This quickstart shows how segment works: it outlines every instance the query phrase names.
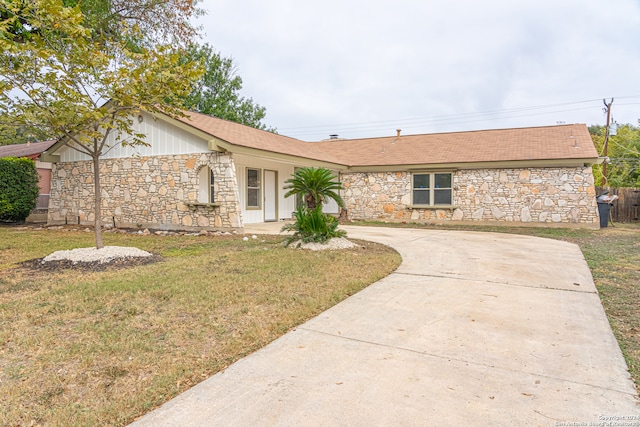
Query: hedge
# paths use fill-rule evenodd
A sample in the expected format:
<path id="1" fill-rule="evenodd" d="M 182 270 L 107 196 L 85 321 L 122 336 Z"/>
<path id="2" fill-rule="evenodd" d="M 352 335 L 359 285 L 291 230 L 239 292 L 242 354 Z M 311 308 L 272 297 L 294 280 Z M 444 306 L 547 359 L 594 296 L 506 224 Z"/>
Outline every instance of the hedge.
<path id="1" fill-rule="evenodd" d="M 39 177 L 33 160 L 24 158 L 0 158 L 0 221 L 5 222 L 19 222 L 24 220 L 36 206 L 39 193 L 39 189 L 38 185 Z"/>

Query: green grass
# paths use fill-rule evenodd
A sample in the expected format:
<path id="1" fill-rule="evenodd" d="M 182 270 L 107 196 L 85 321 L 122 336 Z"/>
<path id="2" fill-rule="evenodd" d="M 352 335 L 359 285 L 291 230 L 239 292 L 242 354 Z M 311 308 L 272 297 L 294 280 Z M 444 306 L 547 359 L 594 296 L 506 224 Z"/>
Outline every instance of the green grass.
<path id="1" fill-rule="evenodd" d="M 302 251 L 281 247 L 282 237 L 268 236 L 243 241 L 242 236 L 220 237 L 105 234 L 105 245 L 133 246 L 161 255 L 163 259 L 160 263 L 97 272 L 72 270 L 34 271 L 20 266 L 20 262 L 45 256 L 56 250 L 93 246 L 93 234 L 80 231 L 0 227 L 0 413 L 0 425 L 124 425 L 271 341 L 296 326 L 393 271 L 400 263 L 400 255 L 386 247 L 365 242 L 357 249 L 342 251 Z"/>
<path id="2" fill-rule="evenodd" d="M 599 230 L 583 229 L 500 226 L 442 225 L 406 223 L 360 222 L 354 222 L 355 225 L 436 229 L 469 230 L 483 232 L 494 232 L 519 234 L 549 238 L 571 242 L 579 246 L 590 268 L 604 308 L 614 333 L 625 357 L 631 375 L 637 387 L 640 388 L 640 224 L 616 224 Z"/>
<path id="3" fill-rule="evenodd" d="M 281 237 L 263 237 L 245 242 L 239 237 L 214 237 L 105 234 L 106 245 L 133 246 L 162 255 L 163 262 L 124 269 L 89 272 L 63 270 L 55 272 L 31 271 L 20 267 L 19 262 L 44 256 L 56 250 L 92 246 L 94 234 L 81 231 L 41 230 L 0 227 L 0 425 L 124 425 L 281 335 L 302 322 L 391 272 L 400 262 L 399 256 L 388 248 L 362 242 L 364 249 L 333 252 L 300 251 L 280 247 Z M 600 230 L 576 229 L 361 223 L 367 225 L 453 229 L 523 234 L 569 241 L 579 245 L 590 267 L 604 307 L 635 382 L 640 384 L 640 225 L 619 225 Z"/>

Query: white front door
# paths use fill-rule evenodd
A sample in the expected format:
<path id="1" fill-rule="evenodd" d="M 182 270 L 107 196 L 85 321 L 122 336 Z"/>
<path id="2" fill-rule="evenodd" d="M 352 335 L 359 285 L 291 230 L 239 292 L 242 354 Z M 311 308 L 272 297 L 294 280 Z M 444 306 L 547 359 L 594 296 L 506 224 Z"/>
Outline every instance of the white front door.
<path id="1" fill-rule="evenodd" d="M 264 170 L 264 221 L 277 221 L 277 172 L 270 170 Z"/>

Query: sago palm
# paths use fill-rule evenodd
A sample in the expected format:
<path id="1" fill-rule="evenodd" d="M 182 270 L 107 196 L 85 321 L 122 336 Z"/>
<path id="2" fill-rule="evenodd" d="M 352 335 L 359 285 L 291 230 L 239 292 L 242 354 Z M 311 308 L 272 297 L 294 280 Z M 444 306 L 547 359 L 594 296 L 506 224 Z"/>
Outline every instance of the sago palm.
<path id="1" fill-rule="evenodd" d="M 334 181 L 335 177 L 330 170 L 321 167 L 317 168 L 312 167 L 308 168 L 303 168 L 296 170 L 292 177 L 286 181 L 285 190 L 289 190 L 285 195 L 285 197 L 299 194 L 303 196 L 308 210 L 314 210 L 320 204 L 325 202 L 329 199 L 333 199 L 340 207 L 344 207 L 344 203 L 338 192 L 342 187 L 339 182 Z"/>

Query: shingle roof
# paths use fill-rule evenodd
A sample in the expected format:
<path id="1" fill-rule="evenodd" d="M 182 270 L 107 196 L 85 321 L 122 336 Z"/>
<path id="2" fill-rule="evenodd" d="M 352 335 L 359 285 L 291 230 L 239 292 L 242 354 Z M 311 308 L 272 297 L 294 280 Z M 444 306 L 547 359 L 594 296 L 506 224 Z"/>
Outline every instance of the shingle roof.
<path id="1" fill-rule="evenodd" d="M 284 154 L 329 162 L 336 162 L 336 155 L 313 143 L 303 141 L 293 138 L 258 129 L 194 112 L 185 112 L 189 116 L 177 119 L 182 122 L 202 131 L 216 138 L 234 145 L 263 150 L 275 153 Z"/>
<path id="2" fill-rule="evenodd" d="M 474 131 L 449 133 L 412 135 L 338 141 L 319 142 L 325 149 L 334 150 L 351 166 L 398 165 L 459 163 L 573 159 L 596 159 L 598 155 L 587 128 L 584 124 Z"/>
<path id="3" fill-rule="evenodd" d="M 575 124 L 540 127 L 520 128 L 429 134 L 395 136 L 363 139 L 345 139 L 316 142 L 307 142 L 204 115 L 190 112 L 188 117 L 180 120 L 212 136 L 234 145 L 340 164 L 347 166 L 378 166 L 517 161 L 570 159 L 596 159 L 598 155 L 585 124 Z"/>
<path id="4" fill-rule="evenodd" d="M 56 140 L 43 141 L 43 142 L 20 144 L 0 146 L 0 158 L 7 157 L 23 157 L 36 158 L 43 152 L 56 143 Z"/>

